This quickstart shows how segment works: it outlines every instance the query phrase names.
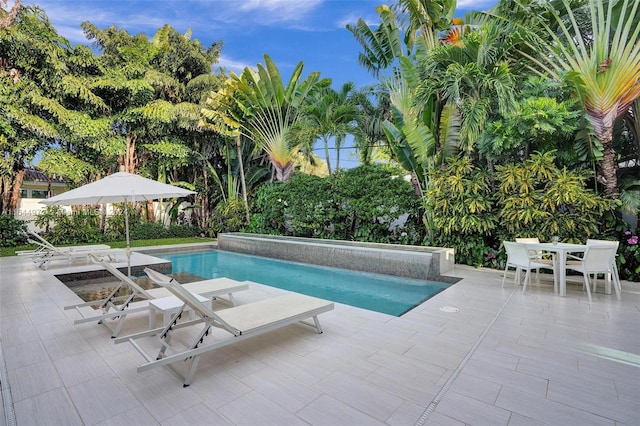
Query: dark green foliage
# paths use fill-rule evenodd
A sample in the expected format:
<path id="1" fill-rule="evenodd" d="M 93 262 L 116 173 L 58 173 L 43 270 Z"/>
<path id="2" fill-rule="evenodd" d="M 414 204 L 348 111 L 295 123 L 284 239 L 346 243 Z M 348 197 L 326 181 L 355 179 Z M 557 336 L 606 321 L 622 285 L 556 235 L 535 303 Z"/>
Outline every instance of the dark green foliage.
<path id="1" fill-rule="evenodd" d="M 456 248 L 456 262 L 477 266 L 503 266 L 504 253 L 500 243 L 504 240 L 513 240 L 517 237 L 537 237 L 547 242 L 556 234 L 564 241 L 584 243 L 587 238 L 596 238 L 604 228 L 608 215 L 616 208 L 616 203 L 599 196 L 587 188 L 585 176 L 577 171 L 570 171 L 556 167 L 554 153 L 535 153 L 528 161 L 508 166 L 500 166 L 493 178 L 485 171 L 473 165 L 469 159 L 449 160 L 447 169 L 433 169 L 429 175 L 430 188 L 425 194 L 426 211 L 425 218 L 431 237 L 426 242 L 430 245 Z"/>
<path id="2" fill-rule="evenodd" d="M 341 207 L 347 214 L 346 232 L 345 239 L 374 242 L 414 244 L 420 241 L 422 237 L 420 202 L 411 183 L 405 179 L 406 174 L 398 169 L 372 165 L 359 167 L 343 171 L 336 177 L 335 186 L 337 193 L 341 195 Z M 398 228 L 394 227 L 394 222 L 404 214 L 409 214 L 404 227 Z"/>
<path id="3" fill-rule="evenodd" d="M 356 168 L 340 172 L 328 178 L 321 178 L 300 173 L 296 174 L 287 182 L 263 185 L 259 190 L 254 203 L 250 231 L 260 233 L 390 243 L 414 244 L 422 240 L 422 228 L 420 221 L 420 202 L 411 184 L 405 180 L 402 171 L 382 166 L 361 166 Z M 403 228 L 391 226 L 394 221 L 404 214 L 409 215 Z"/>
<path id="4" fill-rule="evenodd" d="M 27 241 L 27 226 L 25 222 L 16 218 L 12 215 L 0 215 L 0 247 L 14 247 L 25 244 Z"/>
<path id="5" fill-rule="evenodd" d="M 104 242 L 104 239 L 99 229 L 100 221 L 100 216 L 98 211 L 94 209 L 73 210 L 70 214 L 60 206 L 49 206 L 44 211 L 37 215 L 34 223 L 38 226 L 46 229 L 45 238 L 51 243 L 55 245 L 92 243 Z"/>
<path id="6" fill-rule="evenodd" d="M 130 240 L 144 240 L 164 238 L 174 238 L 193 237 L 199 235 L 199 230 L 194 227 L 186 225 L 172 225 L 167 228 L 163 225 L 159 223 L 135 223 L 130 229 Z"/>
<path id="7" fill-rule="evenodd" d="M 344 220 L 335 216 L 340 214 L 338 196 L 332 194 L 332 178 L 322 178 L 297 172 L 288 181 L 263 184 L 258 190 L 254 204 L 250 227 L 251 231 L 265 234 L 290 235 L 305 237 L 330 237 L 337 238 L 343 229 Z"/>
<path id="8" fill-rule="evenodd" d="M 638 234 L 627 230 L 620 234 L 620 245 L 618 250 L 618 254 L 616 258 L 620 276 L 622 279 L 626 279 L 632 281 L 640 282 L 640 242 Z"/>
<path id="9" fill-rule="evenodd" d="M 219 203 L 215 208 L 209 220 L 208 235 L 215 238 L 220 232 L 235 232 L 240 231 L 244 224 L 245 218 L 245 209 L 241 199 L 231 199 Z"/>
<path id="10" fill-rule="evenodd" d="M 446 168 L 433 169 L 428 173 L 429 186 L 425 194 L 425 223 L 427 224 L 429 236 L 426 241 L 426 245 L 456 248 L 456 262 L 477 266 L 484 264 L 485 257 L 492 246 L 490 239 L 498 225 L 493 200 L 490 176 L 483 170 L 474 166 L 468 158 L 448 159 Z"/>
<path id="11" fill-rule="evenodd" d="M 61 206 L 50 206 L 36 217 L 35 224 L 40 227 L 46 229 L 45 238 L 53 244 L 67 245 L 72 244 L 95 243 L 126 240 L 125 219 L 123 210 L 117 210 L 114 215 L 106 217 L 106 228 L 103 234 L 100 230 L 100 216 L 99 211 L 94 209 L 74 210 L 72 214 L 68 214 Z M 129 208 L 129 217 L 130 240 L 192 237 L 200 234 L 201 230 L 195 227 L 184 225 L 173 225 L 168 228 L 159 223 L 142 223 L 140 213 L 135 209 Z M 116 202 L 115 207 L 122 209 L 124 205 Z"/>

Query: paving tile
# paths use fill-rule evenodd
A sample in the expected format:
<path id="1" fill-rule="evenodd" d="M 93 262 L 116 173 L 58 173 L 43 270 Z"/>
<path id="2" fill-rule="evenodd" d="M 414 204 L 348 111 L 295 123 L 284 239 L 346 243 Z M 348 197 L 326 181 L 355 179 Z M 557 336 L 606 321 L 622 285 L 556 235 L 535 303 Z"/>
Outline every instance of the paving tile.
<path id="1" fill-rule="evenodd" d="M 289 376 L 277 370 L 267 367 L 262 371 L 242 378 L 242 381 L 248 388 L 256 391 L 277 404 L 283 405 L 283 408 L 294 413 L 306 405 L 320 396 L 320 392 L 293 379 Z M 286 405 L 281 403 L 286 400 Z"/>
<path id="2" fill-rule="evenodd" d="M 305 424 L 321 426 L 348 425 L 367 425 L 369 426 L 384 425 L 385 423 L 378 421 L 372 417 L 326 395 L 324 395 L 298 412 L 299 417 L 304 420 Z"/>
<path id="3" fill-rule="evenodd" d="M 42 343 L 38 340 L 32 340 L 22 344 L 14 346 L 10 346 L 4 349 L 4 359 L 7 369 L 10 370 L 27 366 L 32 364 L 49 360 L 49 357 Z"/>
<path id="4" fill-rule="evenodd" d="M 218 426 L 233 425 L 230 421 L 216 411 L 209 408 L 203 404 L 198 404 L 162 422 L 162 426 L 173 426 L 196 425 L 214 425 Z M 125 422 L 118 424 L 114 424 L 114 426 L 119 426 L 125 424 L 134 424 L 134 422 Z M 137 421 L 135 424 L 138 425 Z"/>
<path id="5" fill-rule="evenodd" d="M 456 378 L 453 382 L 450 388 L 453 391 L 465 396 L 490 404 L 494 404 L 501 389 L 501 384 L 494 383 L 467 373 L 463 371 Z"/>
<path id="6" fill-rule="evenodd" d="M 591 413 L 598 413 L 598 415 L 611 419 L 623 424 L 640 424 L 640 398 L 635 401 L 622 401 L 617 398 L 615 390 L 605 383 L 604 386 L 577 387 L 561 382 L 551 382 L 549 386 L 548 399 L 554 401 Z"/>
<path id="7" fill-rule="evenodd" d="M 414 424 L 477 342 L 477 347 L 425 424 L 429 425 L 484 424 L 534 425 L 541 424 L 635 424 L 640 382 L 638 324 L 640 300 L 640 284 L 626 283 L 623 301 L 599 293 L 590 307 L 579 285 L 572 285 L 566 298 L 559 298 L 545 282 L 522 295 L 521 289 L 501 288 L 501 272 L 456 266 L 456 273 L 466 278 L 399 318 L 338 304 L 335 310 L 320 317 L 325 333 L 319 336 L 303 326 L 288 327 L 202 355 L 193 385 L 183 389 L 181 378 L 169 368 L 157 368 L 138 374 L 135 368 L 144 361 L 130 344 L 115 345 L 107 328 L 96 324 L 72 325 L 77 313 L 61 309 L 78 298 L 52 275 L 16 258 L 0 258 L 0 275 L 13 274 L 21 285 L 0 284 L 0 343 L 7 364 L 18 424 L 271 424 L 384 424 L 395 426 Z M 241 304 L 273 296 L 281 291 L 255 283 L 238 299 Z M 148 324 L 146 314 L 131 315 L 125 324 L 126 332 L 143 330 Z M 504 308 L 480 342 L 478 338 L 500 309 Z M 441 312 L 440 306 L 459 306 L 458 314 Z M 176 362 L 173 367 L 182 372 L 188 365 Z M 88 401 L 103 400 L 94 407 Z M 69 271 L 66 265 L 56 271 Z"/>
<path id="8" fill-rule="evenodd" d="M 97 423 L 97 426 L 123 426 L 127 425 L 144 426 L 157 426 L 158 422 L 147 410 L 140 406 L 136 406 L 136 407 L 117 414 L 101 422 Z M 195 425 L 197 423 L 189 423 Z M 189 424 L 187 423 L 181 423 L 184 424 Z"/>
<path id="9" fill-rule="evenodd" d="M 391 393 L 384 390 L 369 386 L 368 383 L 358 378 L 341 373 L 334 373 L 314 386 L 314 388 L 331 397 L 358 410 L 366 413 L 370 416 L 384 422 L 401 406 L 403 399 L 396 396 Z"/>
<path id="10" fill-rule="evenodd" d="M 164 421 L 203 401 L 202 399 L 191 387 L 183 388 L 181 379 L 178 379 L 175 373 L 170 373 L 169 369 L 164 369 L 163 373 L 169 374 L 157 374 L 145 377 L 145 379 L 131 382 L 124 384 L 135 397 L 149 412 L 156 419 L 160 422 Z"/>
<path id="11" fill-rule="evenodd" d="M 48 360 L 46 360 L 8 371 L 9 380 L 12 398 L 15 401 L 23 400 L 62 386 L 62 382 L 53 364 Z"/>
<path id="12" fill-rule="evenodd" d="M 464 426 L 464 423 L 453 418 L 437 412 L 435 412 L 430 415 L 424 425 L 431 426 Z"/>
<path id="13" fill-rule="evenodd" d="M 439 414 L 450 417 L 462 423 L 473 425 L 492 425 L 496 426 L 503 425 L 507 425 L 511 413 L 507 410 L 495 406 L 455 392 L 449 389 L 444 399 L 438 405 L 435 410 Z"/>
<path id="14" fill-rule="evenodd" d="M 580 410 L 570 406 L 528 394 L 516 389 L 509 388 L 505 386 L 502 390 L 496 402 L 496 406 L 519 414 L 522 416 L 536 420 L 546 424 L 569 425 L 579 425 L 583 426 L 592 425 L 597 426 L 611 425 L 613 426 L 615 422 L 604 417 Z"/>
<path id="15" fill-rule="evenodd" d="M 548 380 L 523 373 L 506 368 L 497 367 L 472 358 L 467 364 L 463 370 L 467 375 L 472 376 L 493 384 L 506 385 L 519 390 L 523 392 L 544 397 L 547 391 Z"/>
<path id="16" fill-rule="evenodd" d="M 266 423 L 270 423 L 274 425 L 304 425 L 307 423 L 299 417 L 286 410 L 281 406 L 255 392 L 251 392 L 240 397 L 220 407 L 217 411 L 226 418 L 233 424 L 244 425 L 263 425 Z"/>
<path id="17" fill-rule="evenodd" d="M 111 418 L 118 414 L 135 408 L 144 411 L 141 405 L 134 396 L 118 378 L 111 376 L 105 376 L 95 379 L 83 382 L 74 386 L 68 387 L 68 392 L 82 419 L 85 424 L 95 424 Z"/>
<path id="18" fill-rule="evenodd" d="M 391 426 L 404 426 L 408 425 L 415 424 L 425 411 L 425 407 L 414 403 L 405 401 L 385 422 Z"/>
<path id="19" fill-rule="evenodd" d="M 85 381 L 113 373 L 100 355 L 91 351 L 77 354 L 54 360 L 54 364 L 66 386 L 72 386 Z"/>
<path id="20" fill-rule="evenodd" d="M 34 397 L 14 402 L 15 418 L 18 425 L 48 426 L 55 425 L 63 425 L 67 426 L 84 425 L 81 419 L 67 393 L 63 388 L 57 388 L 40 394 Z"/>

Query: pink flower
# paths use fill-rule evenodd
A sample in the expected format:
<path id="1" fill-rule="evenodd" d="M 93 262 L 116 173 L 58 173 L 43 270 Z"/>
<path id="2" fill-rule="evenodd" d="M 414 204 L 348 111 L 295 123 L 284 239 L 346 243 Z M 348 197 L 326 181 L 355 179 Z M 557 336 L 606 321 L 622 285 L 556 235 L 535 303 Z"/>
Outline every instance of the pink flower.
<path id="1" fill-rule="evenodd" d="M 493 252 L 489 252 L 487 255 L 488 260 L 489 259 L 491 259 L 495 258 L 495 254 Z"/>
<path id="2" fill-rule="evenodd" d="M 627 240 L 628 244 L 632 245 L 636 245 L 638 242 L 638 237 L 639 236 L 635 235 L 633 236 Z"/>
<path id="3" fill-rule="evenodd" d="M 631 232 L 628 230 L 623 233 L 628 236 L 631 235 Z"/>

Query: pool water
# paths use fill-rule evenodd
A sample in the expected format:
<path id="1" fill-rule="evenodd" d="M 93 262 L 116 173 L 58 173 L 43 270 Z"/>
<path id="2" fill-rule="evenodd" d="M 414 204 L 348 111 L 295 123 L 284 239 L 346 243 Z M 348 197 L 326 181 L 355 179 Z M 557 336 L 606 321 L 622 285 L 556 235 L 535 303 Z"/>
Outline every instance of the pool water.
<path id="1" fill-rule="evenodd" d="M 226 277 L 240 281 L 250 281 L 378 312 L 399 316 L 448 287 L 446 283 L 416 280 L 314 265 L 297 263 L 216 250 L 175 254 L 163 254 L 155 256 L 171 261 L 173 265 L 173 274 L 185 272 L 207 278 Z"/>

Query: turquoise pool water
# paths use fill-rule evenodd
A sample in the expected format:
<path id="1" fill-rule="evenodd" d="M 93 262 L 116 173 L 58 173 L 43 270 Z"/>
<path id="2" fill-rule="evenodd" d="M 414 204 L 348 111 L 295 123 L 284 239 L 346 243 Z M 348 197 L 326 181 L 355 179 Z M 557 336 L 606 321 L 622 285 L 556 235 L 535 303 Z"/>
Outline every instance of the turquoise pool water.
<path id="1" fill-rule="evenodd" d="M 173 262 L 173 273 L 186 272 L 205 278 L 227 277 L 240 281 L 251 281 L 279 288 L 383 313 L 399 316 L 446 288 L 449 284 L 430 281 L 423 281 L 306 264 L 296 263 L 217 250 L 202 252 L 186 253 L 156 256 Z"/>

